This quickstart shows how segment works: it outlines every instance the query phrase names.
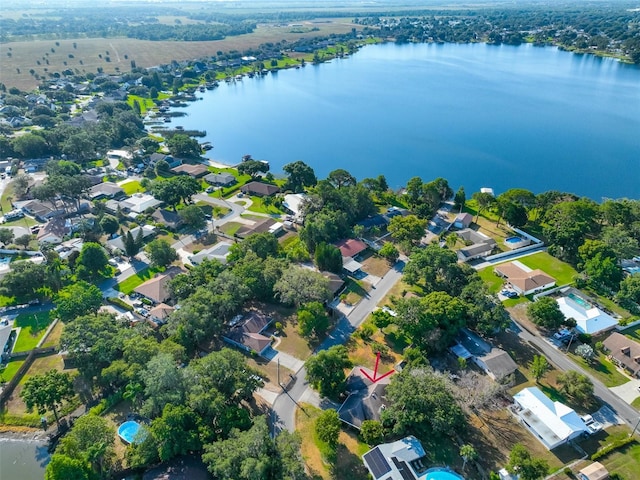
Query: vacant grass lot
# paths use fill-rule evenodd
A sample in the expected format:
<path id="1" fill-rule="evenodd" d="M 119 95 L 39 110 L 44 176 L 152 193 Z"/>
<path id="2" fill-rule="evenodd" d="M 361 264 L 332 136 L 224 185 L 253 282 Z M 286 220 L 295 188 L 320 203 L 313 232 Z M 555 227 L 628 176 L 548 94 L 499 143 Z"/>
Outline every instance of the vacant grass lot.
<path id="1" fill-rule="evenodd" d="M 164 268 L 151 267 L 147 267 L 134 275 L 128 278 L 114 287 L 117 290 L 127 295 L 131 293 L 137 287 L 146 281 L 154 277 L 158 273 L 164 271 Z"/>
<path id="2" fill-rule="evenodd" d="M 573 353 L 569 353 L 568 356 L 576 363 L 587 370 L 608 387 L 613 387 L 621 385 L 628 382 L 629 378 L 619 372 L 614 364 L 608 360 L 604 354 L 600 352 L 596 358 L 592 362 L 588 362 L 583 358 Z"/>
<path id="3" fill-rule="evenodd" d="M 14 327 L 20 327 L 21 330 L 14 347 L 14 352 L 18 352 L 27 351 L 35 348 L 39 340 L 41 339 L 52 320 L 49 315 L 49 312 L 39 312 L 39 313 L 19 315 L 14 322 Z"/>
<path id="4" fill-rule="evenodd" d="M 573 267 L 566 263 L 561 261 L 545 252 L 541 252 L 534 254 L 517 259 L 523 264 L 532 269 L 540 269 L 556 279 L 556 284 L 560 286 L 573 283 L 573 279 L 578 273 Z"/>
<path id="5" fill-rule="evenodd" d="M 139 181 L 135 180 L 121 184 L 120 186 L 124 191 L 126 195 L 132 195 L 135 193 L 140 193 L 145 191 L 145 190 L 142 186 Z"/>

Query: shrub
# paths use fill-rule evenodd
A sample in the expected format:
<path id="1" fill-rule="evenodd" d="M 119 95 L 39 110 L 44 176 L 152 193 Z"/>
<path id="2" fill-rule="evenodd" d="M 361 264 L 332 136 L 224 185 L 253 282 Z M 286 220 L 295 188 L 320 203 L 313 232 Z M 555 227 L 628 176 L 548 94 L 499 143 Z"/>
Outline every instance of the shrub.
<path id="1" fill-rule="evenodd" d="M 123 395 L 122 391 L 118 391 L 102 399 L 97 405 L 93 407 L 89 410 L 89 414 L 100 416 L 108 412 L 112 408 L 123 400 Z"/>
<path id="2" fill-rule="evenodd" d="M 107 302 L 124 309 L 124 310 L 129 311 L 133 311 L 133 307 L 132 306 L 121 299 L 117 297 L 109 297 L 108 299 L 107 297 Z"/>
<path id="3" fill-rule="evenodd" d="M 630 444 L 637 441 L 634 437 L 626 437 L 621 439 L 614 441 L 595 453 L 591 456 L 591 460 L 594 461 L 607 455 L 613 451 Z"/>

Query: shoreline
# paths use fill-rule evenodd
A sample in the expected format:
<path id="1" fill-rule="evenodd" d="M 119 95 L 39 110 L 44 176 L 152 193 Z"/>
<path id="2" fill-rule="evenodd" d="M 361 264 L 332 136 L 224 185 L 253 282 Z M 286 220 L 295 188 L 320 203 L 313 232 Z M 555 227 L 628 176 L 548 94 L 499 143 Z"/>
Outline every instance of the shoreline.
<path id="1" fill-rule="evenodd" d="M 20 427 L 0 426 L 0 442 L 6 442 L 10 441 L 19 442 L 25 442 L 40 443 L 45 444 L 49 442 L 44 431 L 36 429 L 22 430 L 16 430 Z"/>

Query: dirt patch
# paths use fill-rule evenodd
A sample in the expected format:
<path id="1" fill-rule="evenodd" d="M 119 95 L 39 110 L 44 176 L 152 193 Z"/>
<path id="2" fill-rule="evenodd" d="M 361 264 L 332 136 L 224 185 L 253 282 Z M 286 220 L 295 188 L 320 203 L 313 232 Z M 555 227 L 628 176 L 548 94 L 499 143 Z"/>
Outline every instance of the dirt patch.
<path id="1" fill-rule="evenodd" d="M 274 392 L 279 393 L 283 390 L 278 385 L 278 367 L 276 362 L 267 360 L 260 357 L 247 357 L 247 364 L 261 373 L 265 381 L 264 389 Z M 295 373 L 280 364 L 280 378 L 282 382 L 286 382 L 286 379 L 290 378 L 289 375 Z"/>
<path id="2" fill-rule="evenodd" d="M 371 275 L 379 277 L 383 277 L 391 268 L 388 261 L 378 256 L 371 252 L 368 252 L 360 261 L 364 267 L 361 269 Z"/>

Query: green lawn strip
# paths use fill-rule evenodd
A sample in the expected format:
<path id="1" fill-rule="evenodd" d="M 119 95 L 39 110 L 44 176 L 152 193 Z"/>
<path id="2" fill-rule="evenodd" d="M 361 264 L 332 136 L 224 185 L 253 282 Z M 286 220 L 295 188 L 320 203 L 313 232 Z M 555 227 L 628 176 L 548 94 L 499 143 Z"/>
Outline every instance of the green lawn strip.
<path id="1" fill-rule="evenodd" d="M 51 321 L 49 316 L 49 312 L 38 312 L 40 313 L 28 314 L 22 314 L 17 317 L 14 322 L 14 327 L 21 327 L 21 330 L 14 347 L 14 352 L 18 352 L 27 351 L 35 348 L 38 342 L 42 337 Z"/>
<path id="2" fill-rule="evenodd" d="M 5 380 L 3 381 L 9 382 L 17 372 L 25 360 L 11 360 L 4 368 L 0 369 L 0 379 Z"/>
<path id="3" fill-rule="evenodd" d="M 638 472 L 640 472 L 640 444 L 636 442 L 613 452 L 598 460 L 600 462 L 605 466 L 610 473 L 618 473 L 623 479 L 631 479 L 638 478 Z"/>
<path id="4" fill-rule="evenodd" d="M 265 205 L 264 198 L 260 197 L 253 196 L 251 197 L 252 205 L 247 210 L 259 213 L 272 214 L 281 214 L 284 212 L 273 205 Z"/>
<path id="5" fill-rule="evenodd" d="M 478 273 L 481 278 L 485 283 L 491 293 L 495 293 L 499 292 L 503 285 L 505 281 L 505 279 L 497 275 L 494 271 L 494 267 L 490 266 L 479 271 Z"/>
<path id="6" fill-rule="evenodd" d="M 634 400 L 631 404 L 631 406 L 639 410 L 640 410 L 640 396 Z"/>
<path id="7" fill-rule="evenodd" d="M 228 222 L 221 226 L 220 225 L 220 230 L 224 233 L 230 236 L 232 236 L 244 225 L 240 223 L 236 222 Z"/>
<path id="8" fill-rule="evenodd" d="M 141 185 L 139 181 L 135 180 L 121 184 L 120 186 L 124 191 L 126 195 L 132 195 L 139 192 L 144 192 L 145 190 Z"/>
<path id="9" fill-rule="evenodd" d="M 2 295 L 0 295 L 0 307 L 17 304 L 16 303 L 16 298 L 14 297 L 10 297 Z"/>
<path id="10" fill-rule="evenodd" d="M 555 278 L 558 286 L 573 283 L 574 278 L 578 273 L 575 269 L 568 264 L 557 259 L 546 252 L 540 252 L 535 254 L 522 257 L 517 260 L 531 269 L 541 269 L 547 274 Z"/>
<path id="11" fill-rule="evenodd" d="M 154 277 L 158 273 L 164 271 L 164 268 L 148 267 L 126 279 L 122 282 L 116 285 L 114 288 L 119 291 L 127 295 L 131 293 L 137 287 L 146 281 Z"/>
<path id="12" fill-rule="evenodd" d="M 14 209 L 11 204 L 10 199 L 15 201 L 14 194 L 14 186 L 12 181 L 6 186 L 4 192 L 3 190 L 2 196 L 0 200 L 0 204 L 3 212 L 8 212 Z"/>
<path id="13" fill-rule="evenodd" d="M 640 325 L 636 325 L 636 326 L 623 330 L 619 333 L 621 333 L 628 337 L 637 341 L 640 341 Z"/>
<path id="14" fill-rule="evenodd" d="M 597 378 L 608 387 L 613 387 L 621 385 L 628 382 L 629 378 L 620 373 L 616 368 L 614 364 L 607 359 L 605 355 L 601 353 L 591 362 L 587 362 L 584 358 L 569 352 L 568 355 L 574 362 L 582 367 L 595 377 Z"/>
<path id="15" fill-rule="evenodd" d="M 351 278 L 347 278 L 343 292 L 341 295 L 345 299 L 346 303 L 353 305 L 359 302 L 367 293 L 370 289 L 370 285 L 358 281 Z"/>

